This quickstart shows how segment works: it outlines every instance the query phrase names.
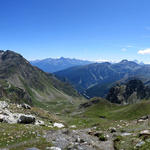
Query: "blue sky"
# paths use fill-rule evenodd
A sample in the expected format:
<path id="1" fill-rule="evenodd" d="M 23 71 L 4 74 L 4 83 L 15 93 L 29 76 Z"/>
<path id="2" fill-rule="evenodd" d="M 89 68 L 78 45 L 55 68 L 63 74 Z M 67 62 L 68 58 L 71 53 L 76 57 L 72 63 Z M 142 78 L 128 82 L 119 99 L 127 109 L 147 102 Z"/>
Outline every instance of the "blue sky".
<path id="1" fill-rule="evenodd" d="M 105 60 L 118 61 L 122 59 L 127 59 L 132 60 L 137 59 L 146 63 L 150 63 L 150 13 L 149 8 L 150 4 L 150 0 L 0 0 L 0 49 L 10 49 L 20 53 L 26 58 L 30 60 L 37 59 L 41 59 L 51 57 L 55 58 L 60 56 L 75 58 L 93 60 Z"/>

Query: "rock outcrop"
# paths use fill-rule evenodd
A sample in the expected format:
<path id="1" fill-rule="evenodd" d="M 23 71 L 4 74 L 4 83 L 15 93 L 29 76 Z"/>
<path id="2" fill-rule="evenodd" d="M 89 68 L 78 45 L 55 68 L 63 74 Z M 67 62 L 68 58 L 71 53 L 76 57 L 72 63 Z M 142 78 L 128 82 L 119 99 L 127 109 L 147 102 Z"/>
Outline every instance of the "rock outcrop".
<path id="1" fill-rule="evenodd" d="M 150 97 L 150 88 L 143 85 L 145 84 L 141 83 L 143 82 L 137 79 L 133 79 L 135 80 L 131 80 L 124 84 L 118 84 L 112 87 L 109 92 L 107 96 L 106 95 L 106 99 L 113 103 L 126 104 L 132 104 L 137 102 L 143 99 L 146 99 Z"/>
<path id="2" fill-rule="evenodd" d="M 5 101 L 0 101 L 0 122 L 2 122 L 12 124 L 19 123 L 24 124 L 28 124 L 43 125 L 44 123 L 45 122 L 38 120 L 36 120 L 36 117 L 32 115 L 25 114 L 19 113 L 14 113 L 10 111 L 12 110 L 9 110 L 9 104 Z"/>

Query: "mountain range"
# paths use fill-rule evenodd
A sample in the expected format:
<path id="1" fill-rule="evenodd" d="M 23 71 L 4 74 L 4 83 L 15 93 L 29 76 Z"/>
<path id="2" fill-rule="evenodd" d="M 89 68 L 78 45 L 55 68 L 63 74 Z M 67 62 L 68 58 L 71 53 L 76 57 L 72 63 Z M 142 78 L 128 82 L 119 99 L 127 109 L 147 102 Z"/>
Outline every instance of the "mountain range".
<path id="1" fill-rule="evenodd" d="M 121 62 L 117 63 L 111 63 L 107 62 L 101 63 L 95 63 L 87 65 L 81 66 L 77 66 L 63 70 L 56 72 L 55 73 L 56 76 L 63 81 L 66 81 L 70 83 L 77 89 L 79 93 L 82 93 L 85 97 L 90 98 L 97 96 L 98 97 L 105 97 L 107 94 L 110 88 L 117 82 L 123 82 L 127 80 L 128 79 L 137 78 L 141 79 L 144 83 L 144 84 L 149 85 L 150 83 L 150 65 L 142 64 L 142 65 L 135 62 L 134 61 L 122 60 Z"/>
<path id="2" fill-rule="evenodd" d="M 0 51 L 0 62 L 1 66 L 0 71 L 0 83 L 1 87 L 0 93 L 1 97 L 6 97 L 11 99 L 13 94 L 13 101 L 20 101 L 18 102 L 24 101 L 31 104 L 41 104 L 52 102 L 59 100 L 64 100 L 71 103 L 77 98 L 81 97 L 80 93 L 87 98 L 98 97 L 104 97 L 108 96 L 109 89 L 115 85 L 119 83 L 126 83 L 128 80 L 137 78 L 144 82 L 145 87 L 150 85 L 150 65 L 143 64 L 139 64 L 134 61 L 123 60 L 118 63 L 111 63 L 107 62 L 99 63 L 94 63 L 83 65 L 85 63 L 91 63 L 87 61 L 82 61 L 74 59 L 74 60 L 71 59 L 61 58 L 58 61 L 63 60 L 69 64 L 70 59 L 70 65 L 74 63 L 71 62 L 78 62 L 78 65 L 56 72 L 52 73 L 46 73 L 35 66 L 33 66 L 21 55 L 9 50 L 5 51 Z"/>
<path id="3" fill-rule="evenodd" d="M 61 57 L 59 58 L 49 58 L 41 60 L 30 61 L 31 64 L 38 67 L 39 68 L 46 72 L 52 73 L 55 72 L 65 69 L 69 68 L 70 67 L 76 66 L 85 65 L 92 63 L 91 61 L 90 61 L 75 59 Z"/>

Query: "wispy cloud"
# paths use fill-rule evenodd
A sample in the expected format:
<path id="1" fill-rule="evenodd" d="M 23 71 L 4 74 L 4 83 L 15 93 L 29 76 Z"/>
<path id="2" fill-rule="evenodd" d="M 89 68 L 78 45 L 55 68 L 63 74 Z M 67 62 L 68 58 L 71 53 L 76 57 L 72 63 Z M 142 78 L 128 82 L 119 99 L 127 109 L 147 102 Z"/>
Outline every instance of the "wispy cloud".
<path id="1" fill-rule="evenodd" d="M 127 50 L 127 48 L 122 48 L 121 50 L 122 52 L 126 52 Z"/>
<path id="2" fill-rule="evenodd" d="M 129 48 L 131 48 L 135 46 L 129 45 L 126 46 Z"/>
<path id="3" fill-rule="evenodd" d="M 127 50 L 134 47 L 133 45 L 127 45 L 122 48 L 121 49 L 122 53 L 123 52 L 129 51 Z"/>
<path id="4" fill-rule="evenodd" d="M 139 54 L 143 55 L 150 54 L 150 48 L 146 48 L 148 49 L 143 49 L 138 51 L 138 55 Z"/>
<path id="5" fill-rule="evenodd" d="M 94 60 L 94 62 L 99 62 L 97 63 L 104 62 L 110 62 L 110 60 L 104 59 L 97 59 L 99 60 Z"/>

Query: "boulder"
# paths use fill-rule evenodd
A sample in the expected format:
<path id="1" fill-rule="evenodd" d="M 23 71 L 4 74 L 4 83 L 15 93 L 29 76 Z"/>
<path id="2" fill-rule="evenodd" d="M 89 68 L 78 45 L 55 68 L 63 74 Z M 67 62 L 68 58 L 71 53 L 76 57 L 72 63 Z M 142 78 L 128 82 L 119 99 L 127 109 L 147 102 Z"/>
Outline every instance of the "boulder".
<path id="1" fill-rule="evenodd" d="M 35 123 L 35 117 L 31 115 L 29 115 L 19 114 L 18 123 L 28 124 L 33 123 Z"/>
<path id="2" fill-rule="evenodd" d="M 4 115 L 0 114 L 0 122 L 3 122 L 3 116 Z"/>
<path id="3" fill-rule="evenodd" d="M 23 103 L 25 104 L 20 105 L 23 107 L 21 108 L 27 109 L 31 109 L 31 106 L 27 104 Z"/>
<path id="4" fill-rule="evenodd" d="M 0 122 L 3 122 L 11 124 L 16 123 L 17 123 L 17 121 L 18 117 L 14 114 L 12 113 L 8 110 L 3 110 L 1 114 L 0 115 Z"/>
<path id="5" fill-rule="evenodd" d="M 40 150 L 40 149 L 34 147 L 32 148 L 28 148 L 24 150 Z"/>
<path id="6" fill-rule="evenodd" d="M 144 130 L 140 132 L 139 136 L 150 136 L 150 130 Z"/>
<path id="7" fill-rule="evenodd" d="M 0 109 L 4 109 L 8 107 L 9 106 L 7 102 L 5 101 L 0 101 Z"/>
<path id="8" fill-rule="evenodd" d="M 2 109 L 0 115 L 0 122 L 3 122 L 11 124 L 18 123 L 25 123 L 23 124 L 35 123 L 35 117 L 31 115 L 28 115 L 16 113 L 11 113 L 9 110 L 5 109 L 6 110 Z M 42 124 L 44 122 L 41 121 L 38 123 Z"/>
<path id="9" fill-rule="evenodd" d="M 143 116 L 139 119 L 146 120 L 150 117 L 148 116 Z"/>
<path id="10" fill-rule="evenodd" d="M 61 148 L 57 147 L 50 147 L 50 149 L 48 150 L 61 150 Z"/>
<path id="11" fill-rule="evenodd" d="M 145 144 L 145 142 L 144 141 L 140 141 L 140 142 L 136 144 L 136 148 L 138 148 Z"/>
<path id="12" fill-rule="evenodd" d="M 65 126 L 61 123 L 54 123 L 53 126 L 59 128 L 63 128 Z"/>
<path id="13" fill-rule="evenodd" d="M 76 125 L 71 125 L 70 128 L 76 128 Z"/>
<path id="14" fill-rule="evenodd" d="M 133 134 L 131 133 L 125 132 L 120 135 L 122 136 L 129 136 Z"/>
<path id="15" fill-rule="evenodd" d="M 149 119 L 149 116 L 144 116 L 140 118 L 137 120 L 137 124 L 138 123 L 144 122 Z"/>
<path id="16" fill-rule="evenodd" d="M 116 132 L 116 128 L 112 127 L 108 129 L 110 130 L 111 134 L 112 133 Z"/>

